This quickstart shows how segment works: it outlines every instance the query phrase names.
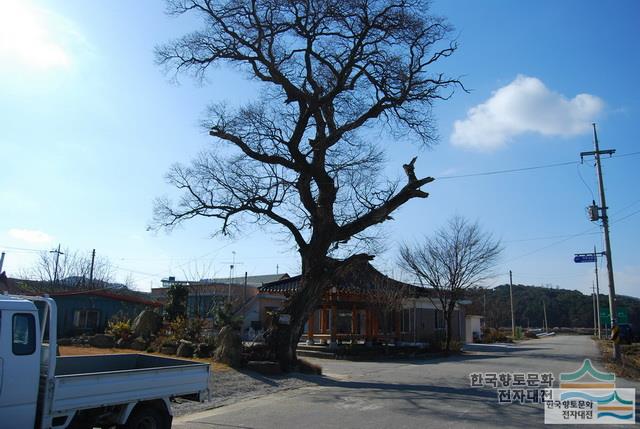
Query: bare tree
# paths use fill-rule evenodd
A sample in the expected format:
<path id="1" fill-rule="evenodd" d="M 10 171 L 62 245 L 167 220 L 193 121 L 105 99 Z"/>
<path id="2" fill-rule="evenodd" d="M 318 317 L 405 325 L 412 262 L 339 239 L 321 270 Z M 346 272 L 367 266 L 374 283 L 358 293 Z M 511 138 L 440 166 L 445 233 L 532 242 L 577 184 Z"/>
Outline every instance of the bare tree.
<path id="1" fill-rule="evenodd" d="M 100 256 L 96 257 L 93 264 L 93 283 L 90 282 L 91 272 L 91 254 L 83 254 L 68 248 L 64 248 L 58 258 L 55 252 L 49 251 L 43 251 L 39 253 L 38 258 L 32 267 L 27 269 L 22 275 L 30 279 L 40 281 L 49 288 L 53 287 L 62 289 L 67 288 L 99 288 L 103 287 L 112 280 L 112 267 L 108 258 Z"/>
<path id="2" fill-rule="evenodd" d="M 406 285 L 386 277 L 372 283 L 370 288 L 366 292 L 366 296 L 365 303 L 370 310 L 377 313 L 379 318 L 382 322 L 382 325 L 385 333 L 394 332 L 395 329 L 393 316 L 402 312 L 403 306 L 407 300 L 413 296 L 412 292 Z"/>
<path id="3" fill-rule="evenodd" d="M 400 250 L 400 263 L 409 272 L 415 276 L 422 286 L 434 288 L 434 296 L 428 295 L 435 307 L 443 312 L 445 324 L 445 351 L 449 352 L 452 333 L 452 315 L 459 300 L 463 299 L 467 290 L 479 286 L 486 280 L 492 277 L 491 271 L 502 249 L 499 241 L 493 239 L 491 235 L 482 231 L 478 223 L 470 223 L 462 217 L 454 217 L 449 221 L 447 226 L 440 229 L 430 238 L 425 239 L 424 243 L 413 245 L 403 245 Z"/>
<path id="4" fill-rule="evenodd" d="M 249 222 L 280 227 L 292 240 L 301 256 L 302 281 L 299 290 L 287 303 L 284 312 L 290 315 L 291 324 L 279 327 L 277 354 L 283 369 L 295 364 L 295 351 L 307 317 L 319 302 L 337 270 L 356 261 L 371 260 L 372 227 L 391 219 L 392 213 L 409 200 L 429 196 L 420 188 L 434 180 L 430 177 L 419 178 L 415 172 L 416 157 L 403 166 L 407 178 L 404 183 L 383 178 L 384 153 L 378 130 L 396 138 L 408 137 L 428 146 L 437 139 L 431 116 L 434 102 L 449 98 L 460 82 L 431 70 L 438 61 L 453 54 L 457 47 L 448 37 L 452 29 L 444 19 L 430 14 L 427 1 L 379 0 L 330 0 L 318 1 L 268 0 L 167 0 L 170 15 L 193 14 L 202 17 L 203 27 L 156 49 L 157 62 L 177 74 L 190 71 L 197 79 L 204 79 L 209 68 L 223 63 L 242 71 L 263 85 L 256 101 L 234 108 L 224 104 L 212 105 L 203 124 L 217 143 L 187 166 L 175 165 L 168 174 L 168 182 L 183 192 L 176 203 L 162 197 L 155 202 L 153 228 L 169 228 L 198 216 L 219 219 L 222 234 L 234 233 Z"/>
<path id="5" fill-rule="evenodd" d="M 191 298 L 192 307 L 194 316 L 198 318 L 205 318 L 210 316 L 214 308 L 218 302 L 215 298 L 214 291 L 211 284 L 207 284 L 206 279 L 210 279 L 215 277 L 213 269 L 213 261 L 198 263 L 198 261 L 193 261 L 182 270 L 185 281 L 189 283 L 189 294 Z"/>

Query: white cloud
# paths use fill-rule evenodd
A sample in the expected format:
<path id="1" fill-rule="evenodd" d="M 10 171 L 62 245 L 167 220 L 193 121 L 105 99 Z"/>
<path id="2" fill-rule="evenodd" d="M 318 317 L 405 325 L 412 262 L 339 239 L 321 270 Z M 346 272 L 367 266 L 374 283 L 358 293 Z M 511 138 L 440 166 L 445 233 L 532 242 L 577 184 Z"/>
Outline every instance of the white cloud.
<path id="1" fill-rule="evenodd" d="M 589 94 L 579 94 L 570 99 L 547 88 L 543 82 L 537 78 L 519 75 L 514 81 L 494 92 L 488 100 L 470 109 L 466 119 L 455 121 L 451 142 L 457 146 L 481 150 L 491 150 L 505 145 L 518 135 L 526 133 L 536 133 L 546 136 L 559 136 L 566 137 L 587 133 L 591 128 L 591 124 L 604 107 L 603 99 Z"/>
<path id="2" fill-rule="evenodd" d="M 11 237 L 25 242 L 37 244 L 50 243 L 53 239 L 53 237 L 41 231 L 35 230 L 13 228 L 8 231 L 8 235 Z"/>
<path id="3" fill-rule="evenodd" d="M 27 0 L 0 0 L 0 6 L 2 10 L 0 14 L 0 61 L 7 64 L 19 64 L 38 69 L 67 68 L 72 64 L 71 48 L 75 45 L 80 44 L 85 45 L 86 43 L 82 37 L 68 20 L 47 10 L 34 6 Z"/>

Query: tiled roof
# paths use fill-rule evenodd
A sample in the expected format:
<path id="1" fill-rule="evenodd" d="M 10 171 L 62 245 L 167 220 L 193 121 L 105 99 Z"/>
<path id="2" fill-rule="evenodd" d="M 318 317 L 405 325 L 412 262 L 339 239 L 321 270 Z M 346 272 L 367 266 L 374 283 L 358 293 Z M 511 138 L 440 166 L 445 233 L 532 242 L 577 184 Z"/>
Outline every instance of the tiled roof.
<path id="1" fill-rule="evenodd" d="M 374 290 L 382 285 L 389 285 L 395 287 L 403 287 L 408 289 L 409 295 L 418 296 L 425 296 L 429 293 L 429 289 L 401 282 L 386 276 L 378 271 L 371 264 L 367 264 L 358 270 L 342 275 L 340 279 L 336 281 L 335 287 L 341 292 L 356 293 L 365 293 L 368 291 Z M 288 295 L 294 293 L 300 286 L 302 275 L 296 276 L 268 283 L 258 288 L 259 292 L 265 294 L 267 293 Z"/>

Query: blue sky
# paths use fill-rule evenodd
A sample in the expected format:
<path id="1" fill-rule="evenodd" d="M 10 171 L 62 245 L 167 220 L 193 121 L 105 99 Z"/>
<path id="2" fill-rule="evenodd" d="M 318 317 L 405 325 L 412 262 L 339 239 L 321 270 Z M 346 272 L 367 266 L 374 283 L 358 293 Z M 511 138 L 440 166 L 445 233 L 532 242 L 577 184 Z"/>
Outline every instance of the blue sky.
<path id="1" fill-rule="evenodd" d="M 198 25 L 194 19 L 165 17 L 161 1 L 112 2 L 6 0 L 0 24 L 0 146 L 3 158 L 0 192 L 4 210 L 0 220 L 0 249 L 6 252 L 5 268 L 11 276 L 32 264 L 38 250 L 61 246 L 110 257 L 118 281 L 132 275 L 138 289 L 147 290 L 164 276 L 227 276 L 234 251 L 239 273 L 298 272 L 296 252 L 268 232 L 252 228 L 233 241 L 211 236 L 218 224 L 203 220 L 192 221 L 169 234 L 147 232 L 154 198 L 172 192 L 162 177 L 173 162 L 186 162 L 212 142 L 198 125 L 208 103 L 223 100 L 236 104 L 251 99 L 258 88 L 239 74 L 223 68 L 215 69 L 202 86 L 184 76 L 174 85 L 153 62 L 153 47 Z M 388 142 L 389 175 L 401 175 L 401 164 L 418 154 L 417 173 L 439 177 L 524 167 L 579 160 L 579 152 L 593 149 L 590 123 L 596 120 L 602 148 L 615 148 L 620 155 L 640 151 L 639 113 L 640 33 L 640 3 L 622 0 L 614 5 L 591 1 L 540 2 L 472 1 L 434 1 L 433 11 L 450 19 L 461 48 L 452 57 L 438 65 L 438 70 L 461 77 L 470 93 L 459 92 L 434 108 L 441 142 L 429 151 L 407 143 Z M 587 292 L 593 283 L 592 265 L 572 263 L 572 255 L 601 245 L 601 237 L 584 212 L 597 188 L 593 164 L 578 164 L 501 175 L 439 180 L 428 186 L 429 199 L 408 203 L 385 228 L 388 250 L 374 261 L 381 270 L 400 277 L 395 261 L 398 243 L 427 235 L 456 213 L 477 221 L 504 242 L 505 250 L 493 285 L 506 282 L 511 268 L 516 283 L 557 285 Z M 612 243 L 618 292 L 640 297 L 640 263 L 637 256 L 640 239 L 640 155 L 613 158 L 602 162 L 612 223 Z"/>

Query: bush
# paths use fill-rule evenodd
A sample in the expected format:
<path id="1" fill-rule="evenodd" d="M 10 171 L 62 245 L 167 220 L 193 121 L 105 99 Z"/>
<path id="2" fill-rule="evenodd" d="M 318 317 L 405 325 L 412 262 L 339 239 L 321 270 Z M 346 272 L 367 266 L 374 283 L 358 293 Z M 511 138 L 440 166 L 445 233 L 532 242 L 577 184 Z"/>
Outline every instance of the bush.
<path id="1" fill-rule="evenodd" d="M 181 316 L 177 316 L 174 320 L 170 322 L 169 326 L 170 336 L 169 334 L 170 339 L 176 342 L 182 339 L 186 339 L 187 332 L 188 328 L 188 323 L 187 319 Z"/>
<path id="2" fill-rule="evenodd" d="M 108 323 L 105 333 L 113 336 L 116 341 L 121 339 L 124 341 L 128 341 L 132 335 L 132 331 L 131 324 L 130 320 L 118 319 L 111 319 Z"/>
<path id="3" fill-rule="evenodd" d="M 242 327 L 243 319 L 240 315 L 235 314 L 232 304 L 229 302 L 227 302 L 222 305 L 218 305 L 212 310 L 212 314 L 214 319 L 214 324 L 217 328 L 221 329 L 227 326 L 234 330 L 238 330 Z"/>
<path id="4" fill-rule="evenodd" d="M 183 317 L 178 317 L 170 323 L 168 337 L 175 341 L 186 340 L 196 343 L 203 342 L 203 332 L 206 321 L 201 318 L 195 318 L 187 319 Z"/>
<path id="5" fill-rule="evenodd" d="M 523 332 L 521 327 L 519 326 L 517 326 L 515 330 L 515 335 L 514 339 L 519 340 L 523 338 Z"/>
<path id="6" fill-rule="evenodd" d="M 185 332 L 185 339 L 197 343 L 203 340 L 202 336 L 206 321 L 203 318 L 196 317 L 188 320 Z"/>
<path id="7" fill-rule="evenodd" d="M 485 328 L 483 331 L 482 343 L 508 342 L 509 340 L 505 335 L 498 330 L 494 328 Z"/>

